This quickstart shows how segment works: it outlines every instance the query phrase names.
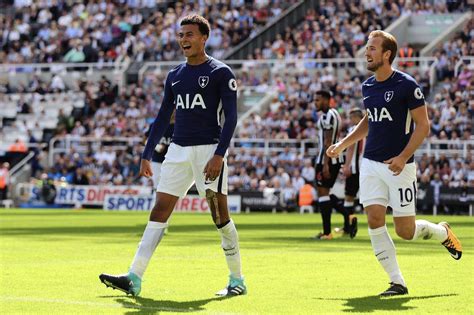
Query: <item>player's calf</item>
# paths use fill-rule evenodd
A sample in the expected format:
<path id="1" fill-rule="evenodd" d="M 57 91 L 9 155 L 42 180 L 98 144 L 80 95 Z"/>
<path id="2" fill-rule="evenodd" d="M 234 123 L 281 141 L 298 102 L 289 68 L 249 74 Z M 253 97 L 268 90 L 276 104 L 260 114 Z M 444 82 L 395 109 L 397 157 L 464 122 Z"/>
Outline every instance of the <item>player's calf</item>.
<path id="1" fill-rule="evenodd" d="M 405 240 L 412 240 L 415 234 L 415 227 L 414 223 L 412 227 L 412 225 L 407 225 L 403 226 L 397 225 L 395 226 L 396 232 L 397 235 L 401 238 Z"/>

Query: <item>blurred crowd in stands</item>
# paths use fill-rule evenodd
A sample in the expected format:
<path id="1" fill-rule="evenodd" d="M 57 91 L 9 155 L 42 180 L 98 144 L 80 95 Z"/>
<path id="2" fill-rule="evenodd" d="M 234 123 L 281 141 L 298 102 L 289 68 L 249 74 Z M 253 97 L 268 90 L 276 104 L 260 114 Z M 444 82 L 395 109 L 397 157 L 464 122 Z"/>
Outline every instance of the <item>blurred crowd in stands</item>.
<path id="1" fill-rule="evenodd" d="M 415 0 L 411 1 L 324 1 L 320 2 L 320 10 L 312 9 L 308 10 L 304 22 L 295 28 L 286 28 L 284 32 L 278 35 L 274 42 L 265 42 L 262 48 L 255 49 L 254 53 L 249 55 L 247 59 L 253 60 L 264 59 L 342 58 L 348 58 L 355 57 L 357 52 L 366 42 L 368 34 L 373 30 L 384 29 L 400 16 L 408 14 L 427 14 L 446 13 L 467 10 L 461 2 L 451 1 L 435 1 L 433 5 L 428 1 Z"/>
<path id="2" fill-rule="evenodd" d="M 243 138 L 301 139 L 310 139 L 315 138 L 317 132 L 315 125 L 318 115 L 314 102 L 314 92 L 322 88 L 331 90 L 333 94 L 332 106 L 338 109 L 345 125 L 347 125 L 349 109 L 355 106 L 361 107 L 361 97 L 360 82 L 364 79 L 359 75 L 345 74 L 343 80 L 337 80 L 330 70 L 325 69 L 313 77 L 304 72 L 294 75 L 285 75 L 283 79 L 277 78 L 275 89 L 276 95 L 269 107 L 261 112 L 252 114 L 245 120 L 238 132 L 238 137 Z M 467 140 L 471 138 L 473 128 L 474 100 L 474 67 L 466 65 L 458 77 L 446 77 L 442 84 L 441 89 L 435 93 L 432 101 L 428 103 L 429 116 L 432 121 L 432 130 L 431 139 L 451 140 L 449 148 L 459 148 L 459 140 Z M 427 75 L 422 75 L 416 71 L 413 74 L 422 87 L 426 98 L 428 98 L 430 89 Z"/>
<path id="3" fill-rule="evenodd" d="M 259 113 L 252 113 L 236 132 L 236 137 L 242 140 L 255 138 L 308 140 L 317 138 L 316 124 L 318 116 L 314 103 L 314 92 L 322 88 L 329 88 L 333 94 L 332 105 L 338 109 L 343 120 L 343 136 L 349 126 L 348 109 L 354 106 L 360 106 L 360 83 L 363 79 L 362 75 L 346 73 L 343 80 L 336 80 L 330 68 L 324 68 L 316 76 L 304 71 L 298 74 L 277 76 L 273 85 L 260 80 L 247 81 L 246 85 L 266 86 L 275 90 L 275 96 L 268 108 Z M 85 105 L 77 119 L 59 119 L 57 134 L 63 135 L 103 137 L 142 137 L 160 107 L 163 89 L 163 76 L 145 75 L 144 81 L 130 86 L 121 93 L 110 81 L 103 77 L 98 84 L 84 81 L 79 86 L 85 94 Z M 261 190 L 267 187 L 285 190 L 289 199 L 306 180 L 311 181 L 315 174 L 311 160 L 295 151 L 286 151 L 281 154 L 273 153 L 267 156 L 248 145 L 246 149 L 237 148 L 229 152 L 229 190 Z M 137 179 L 141 146 L 135 145 L 115 153 L 106 146 L 98 151 L 90 149 L 88 153 L 74 153 L 56 157 L 53 169 L 42 168 L 38 162 L 37 172 L 48 171 L 51 178 L 77 184 L 129 184 Z M 432 101 L 428 103 L 429 114 L 432 121 L 431 139 L 450 139 L 449 144 L 443 145 L 442 149 L 461 149 L 460 140 L 472 139 L 472 128 L 474 109 L 474 69 L 470 66 L 464 66 L 458 77 L 445 77 L 441 88 L 431 97 Z M 457 187 L 467 184 L 474 186 L 474 164 L 471 156 L 465 160 L 460 158 L 452 159 L 446 164 L 442 157 L 439 162 L 431 157 L 424 157 L 420 162 L 419 180 Z M 425 95 L 430 90 L 425 76 L 414 71 L 414 75 L 422 85 L 426 82 Z M 247 79 L 241 76 L 241 82 Z"/>
<path id="4" fill-rule="evenodd" d="M 155 1 L 88 1 L 80 2 L 15 0 L 15 15 L 0 16 L 0 59 L 8 63 L 71 62 L 102 62 L 160 60 L 176 60 L 182 58 L 174 40 L 179 18 L 195 10 L 210 18 L 212 31 L 208 44 L 208 53 L 220 59 L 229 49 L 250 36 L 296 1 L 256 1 L 254 6 L 248 1 L 200 1 L 194 4 L 175 3 L 171 6 L 159 4 Z M 318 117 L 314 102 L 314 93 L 322 88 L 331 90 L 333 97 L 330 105 L 339 110 L 343 121 L 343 136 L 349 126 L 348 111 L 355 106 L 362 106 L 360 86 L 366 75 L 352 67 L 337 80 L 336 69 L 323 64 L 301 62 L 295 65 L 296 72 L 256 75 L 254 60 L 352 57 L 365 44 L 366 36 L 371 30 L 385 27 L 401 15 L 411 13 L 419 14 L 448 12 L 459 9 L 454 2 L 435 1 L 434 5 L 424 1 L 336 1 L 321 1 L 321 10 L 309 10 L 304 22 L 295 29 L 287 29 L 272 42 L 267 42 L 253 53 L 238 75 L 239 86 L 251 87 L 258 92 L 275 91 L 275 96 L 268 108 L 250 115 L 237 130 L 235 137 L 241 139 L 263 138 L 304 140 L 317 138 L 316 124 Z M 75 87 L 67 86 L 58 74 L 49 83 L 34 75 L 28 85 L 19 89 L 0 87 L 7 92 L 32 92 L 41 94 L 72 90 L 84 91 L 84 106 L 70 115 L 59 113 L 56 134 L 77 137 L 142 137 L 154 119 L 162 101 L 164 73 L 149 72 L 140 82 L 128 86 L 120 92 L 116 85 L 104 76 L 98 83 L 81 79 Z M 443 149 L 458 149 L 462 140 L 472 139 L 474 104 L 474 67 L 467 65 L 455 76 L 455 65 L 461 56 L 474 55 L 474 19 L 455 38 L 447 42 L 435 52 L 437 79 L 443 83 L 430 94 L 429 74 L 406 68 L 421 85 L 428 102 L 429 115 L 432 121 L 431 139 L 451 140 Z M 136 183 L 150 183 L 138 176 L 143 141 L 123 146 L 116 150 L 113 143 L 98 147 L 89 144 L 84 152 L 76 150 L 54 156 L 53 167 L 47 168 L 47 152 L 38 151 L 32 163 L 34 176 L 38 177 L 44 172 L 53 180 L 77 184 L 105 184 L 124 185 Z M 299 190 L 306 182 L 314 183 L 315 172 L 313 162 L 309 157 L 289 148 L 265 155 L 255 147 L 229 149 L 229 191 L 249 190 L 260 191 L 270 188 L 280 191 L 289 203 L 294 201 Z M 419 159 L 418 182 L 439 187 L 474 187 L 474 161 L 470 153 L 465 159 L 425 156 Z M 31 104 L 19 99 L 18 113 L 32 113 Z"/>
<path id="5" fill-rule="evenodd" d="M 208 43 L 208 51 L 217 58 L 223 57 L 226 52 L 247 38 L 255 35 L 260 28 L 271 22 L 297 1 L 264 0 L 256 1 L 199 1 L 194 3 L 172 2 L 160 2 L 149 0 L 107 1 L 103 0 L 87 1 L 48 1 L 14 0 L 14 15 L 0 15 L 0 59 L 10 63 L 88 62 L 157 61 L 175 60 L 182 56 L 175 40 L 180 18 L 194 11 L 208 17 L 212 31 Z M 257 49 L 248 59 L 299 58 L 335 58 L 354 57 L 357 50 L 364 46 L 368 33 L 372 30 L 385 28 L 398 17 L 405 14 L 421 14 L 446 13 L 465 9 L 464 3 L 455 1 L 436 1 L 432 4 L 426 1 L 320 1 L 320 10 L 308 10 L 304 21 L 295 29 L 288 28 L 272 43 L 267 41 L 262 48 Z M 449 58 L 449 54 L 440 58 Z"/>
<path id="6" fill-rule="evenodd" d="M 279 15 L 287 8 L 296 2 L 295 0 L 285 1 L 273 0 L 255 1 L 213 1 L 183 2 L 167 2 L 148 0 L 107 1 L 103 0 L 85 1 L 48 1 L 14 0 L 14 15 L 0 15 L 0 59 L 10 63 L 90 62 L 157 61 L 176 60 L 182 56 L 175 39 L 180 19 L 186 15 L 195 12 L 208 17 L 213 31 L 208 41 L 208 49 L 215 57 L 220 58 L 232 47 L 255 34 L 257 30 Z"/>

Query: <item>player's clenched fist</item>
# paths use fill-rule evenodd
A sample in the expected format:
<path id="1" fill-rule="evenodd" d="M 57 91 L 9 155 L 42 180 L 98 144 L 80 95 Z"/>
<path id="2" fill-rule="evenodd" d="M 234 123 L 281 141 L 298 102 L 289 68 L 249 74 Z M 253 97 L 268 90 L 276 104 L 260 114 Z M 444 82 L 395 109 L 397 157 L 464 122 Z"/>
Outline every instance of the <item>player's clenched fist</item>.
<path id="1" fill-rule="evenodd" d="M 213 181 L 219 176 L 222 168 L 223 158 L 223 157 L 218 155 L 214 155 L 208 162 L 205 167 L 204 170 L 205 177 L 206 181 L 208 180 Z"/>
<path id="2" fill-rule="evenodd" d="M 331 158 L 335 158 L 339 156 L 342 153 L 343 149 L 339 142 L 337 142 L 329 147 L 326 151 L 327 156 Z"/>
<path id="3" fill-rule="evenodd" d="M 148 178 L 152 176 L 153 174 L 150 161 L 143 159 L 141 161 L 139 174 L 140 176 L 144 176 Z"/>

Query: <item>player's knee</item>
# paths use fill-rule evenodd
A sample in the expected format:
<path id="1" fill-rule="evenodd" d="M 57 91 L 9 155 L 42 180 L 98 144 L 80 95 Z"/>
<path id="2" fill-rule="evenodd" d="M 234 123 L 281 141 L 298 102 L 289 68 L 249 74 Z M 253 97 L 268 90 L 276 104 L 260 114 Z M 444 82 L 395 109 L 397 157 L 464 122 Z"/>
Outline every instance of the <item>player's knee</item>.
<path id="1" fill-rule="evenodd" d="M 381 227 L 385 225 L 385 218 L 384 216 L 372 215 L 369 214 L 368 217 L 368 224 L 369 228 L 374 229 Z"/>

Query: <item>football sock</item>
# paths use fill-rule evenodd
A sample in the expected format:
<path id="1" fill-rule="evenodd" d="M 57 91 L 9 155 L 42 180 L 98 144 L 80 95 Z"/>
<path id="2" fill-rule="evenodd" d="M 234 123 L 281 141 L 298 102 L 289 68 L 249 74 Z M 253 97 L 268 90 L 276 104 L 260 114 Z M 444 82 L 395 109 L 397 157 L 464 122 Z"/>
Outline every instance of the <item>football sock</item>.
<path id="1" fill-rule="evenodd" d="M 369 229 L 369 234 L 374 252 L 376 257 L 386 272 L 389 276 L 391 281 L 392 282 L 406 286 L 404 279 L 399 268 L 398 263 L 396 257 L 396 252 L 394 244 L 388 232 L 386 225 L 375 229 Z"/>
<path id="2" fill-rule="evenodd" d="M 323 232 L 326 236 L 327 235 L 331 234 L 331 220 L 332 204 L 329 196 L 322 196 L 318 198 L 320 211 L 321 213 L 323 225 Z"/>
<path id="3" fill-rule="evenodd" d="M 440 225 L 432 223 L 428 221 L 424 220 L 416 220 L 415 222 L 416 226 L 414 235 L 412 240 L 416 240 L 420 238 L 429 239 L 433 238 L 441 242 L 445 241 L 448 236 L 446 228 Z"/>
<path id="4" fill-rule="evenodd" d="M 165 229 L 167 228 L 168 224 L 159 222 L 149 221 L 146 227 L 140 242 L 131 266 L 129 270 L 131 272 L 142 278 L 144 273 L 153 254 L 157 246 L 161 240 L 164 234 Z"/>
<path id="5" fill-rule="evenodd" d="M 344 218 L 344 229 L 345 231 L 349 231 L 350 222 L 349 221 L 350 215 L 353 215 L 354 213 L 354 202 L 344 201 L 344 211 L 345 209 Z"/>
<path id="6" fill-rule="evenodd" d="M 238 234 L 236 228 L 232 219 L 218 229 L 218 231 L 221 237 L 221 245 L 225 255 L 230 274 L 233 278 L 242 279 L 241 263 Z"/>

